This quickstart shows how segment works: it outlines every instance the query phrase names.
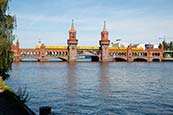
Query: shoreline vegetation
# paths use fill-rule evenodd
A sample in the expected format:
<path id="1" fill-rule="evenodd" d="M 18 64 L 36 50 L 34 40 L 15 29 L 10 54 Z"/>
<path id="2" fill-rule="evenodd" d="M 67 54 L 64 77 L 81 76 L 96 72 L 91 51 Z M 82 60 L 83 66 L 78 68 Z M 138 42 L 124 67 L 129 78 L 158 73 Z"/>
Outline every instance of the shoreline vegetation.
<path id="1" fill-rule="evenodd" d="M 15 35 L 13 33 L 13 29 L 17 26 L 16 23 L 16 19 L 15 15 L 11 15 L 11 14 L 9 11 L 9 5 L 10 0 L 0 0 L 0 115 L 35 115 L 35 113 L 31 111 L 19 97 L 21 96 L 19 94 L 19 96 L 15 94 L 11 88 L 3 81 L 9 77 L 10 77 L 8 73 L 12 68 L 13 58 L 13 53 L 11 49 L 12 44 L 14 39 L 15 39 Z"/>
<path id="2" fill-rule="evenodd" d="M 35 114 L 32 110 L 28 108 L 26 104 L 25 104 L 20 100 L 19 100 L 17 96 L 13 91 L 2 79 L 1 77 L 0 80 L 0 104 L 1 102 L 0 107 L 0 115 L 35 115 Z"/>

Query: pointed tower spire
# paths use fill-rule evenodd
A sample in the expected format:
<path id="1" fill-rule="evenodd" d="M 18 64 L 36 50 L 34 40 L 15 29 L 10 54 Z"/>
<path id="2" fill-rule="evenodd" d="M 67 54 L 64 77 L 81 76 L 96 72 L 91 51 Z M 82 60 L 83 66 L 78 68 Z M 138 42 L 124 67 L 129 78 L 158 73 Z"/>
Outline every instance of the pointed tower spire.
<path id="1" fill-rule="evenodd" d="M 17 39 L 16 43 L 19 43 L 19 40 Z"/>
<path id="2" fill-rule="evenodd" d="M 73 32 L 71 31 L 75 31 L 74 24 L 74 20 L 72 18 L 72 23 L 70 31 Z"/>
<path id="3" fill-rule="evenodd" d="M 16 43 L 16 47 L 19 47 L 19 40 L 17 39 Z"/>
<path id="4" fill-rule="evenodd" d="M 107 31 L 106 26 L 106 21 L 104 21 L 104 24 L 103 31 Z"/>

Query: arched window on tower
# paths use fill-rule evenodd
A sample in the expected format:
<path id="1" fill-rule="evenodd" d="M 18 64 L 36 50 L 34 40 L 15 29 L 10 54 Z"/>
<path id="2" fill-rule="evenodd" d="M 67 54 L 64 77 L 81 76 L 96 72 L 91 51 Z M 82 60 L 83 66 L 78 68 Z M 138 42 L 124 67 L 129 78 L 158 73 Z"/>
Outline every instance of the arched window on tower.
<path id="1" fill-rule="evenodd" d="M 72 34 L 72 38 L 75 38 L 75 36 L 76 35 Z"/>

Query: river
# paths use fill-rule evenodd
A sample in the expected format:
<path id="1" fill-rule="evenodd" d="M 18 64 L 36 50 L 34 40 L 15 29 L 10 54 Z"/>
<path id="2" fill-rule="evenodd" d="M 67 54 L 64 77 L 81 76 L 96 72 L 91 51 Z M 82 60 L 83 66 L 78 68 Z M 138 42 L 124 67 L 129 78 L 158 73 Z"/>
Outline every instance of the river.
<path id="1" fill-rule="evenodd" d="M 109 114 L 111 115 L 120 114 L 124 115 L 129 114 L 141 114 L 156 115 L 154 114 L 166 115 L 173 114 L 173 63 L 169 62 L 160 63 L 135 62 L 131 63 L 121 62 L 111 62 L 107 63 L 91 62 L 80 62 L 76 63 L 58 62 L 49 62 L 45 63 L 31 62 L 22 62 L 17 64 L 13 64 L 10 74 L 11 77 L 5 82 L 9 85 L 16 91 L 17 91 L 19 87 L 26 87 L 31 99 L 26 103 L 32 110 L 38 114 L 40 106 L 47 106 L 47 105 L 52 107 L 52 112 L 57 115 L 70 114 L 76 115 L 85 114 L 89 115 L 92 114 L 104 115 Z"/>

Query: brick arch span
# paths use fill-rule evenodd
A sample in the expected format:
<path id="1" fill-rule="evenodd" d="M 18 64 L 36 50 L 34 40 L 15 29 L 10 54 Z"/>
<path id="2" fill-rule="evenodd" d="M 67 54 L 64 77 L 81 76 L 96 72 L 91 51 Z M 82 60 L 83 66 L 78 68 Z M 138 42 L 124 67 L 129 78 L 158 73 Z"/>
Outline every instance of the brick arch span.
<path id="1" fill-rule="evenodd" d="M 111 61 L 119 61 L 117 62 L 122 61 L 127 61 L 127 57 L 116 57 L 111 59 L 113 60 Z"/>
<path id="2" fill-rule="evenodd" d="M 152 61 L 155 62 L 160 62 L 162 60 L 159 58 L 153 58 Z"/>
<path id="3" fill-rule="evenodd" d="M 133 61 L 136 62 L 147 62 L 149 60 L 147 58 L 141 57 L 140 57 L 133 58 Z"/>

